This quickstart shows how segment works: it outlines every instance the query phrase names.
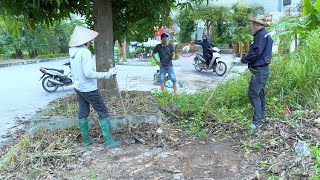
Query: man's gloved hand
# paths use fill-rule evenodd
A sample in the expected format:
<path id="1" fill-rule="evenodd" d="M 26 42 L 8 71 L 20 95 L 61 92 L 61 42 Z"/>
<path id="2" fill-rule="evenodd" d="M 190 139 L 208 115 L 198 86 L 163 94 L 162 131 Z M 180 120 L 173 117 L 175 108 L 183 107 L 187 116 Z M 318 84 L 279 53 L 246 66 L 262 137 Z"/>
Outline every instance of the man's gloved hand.
<path id="1" fill-rule="evenodd" d="M 114 75 L 118 74 L 117 73 L 115 66 L 114 68 L 110 68 L 109 71 L 110 75 L 114 76 Z"/>

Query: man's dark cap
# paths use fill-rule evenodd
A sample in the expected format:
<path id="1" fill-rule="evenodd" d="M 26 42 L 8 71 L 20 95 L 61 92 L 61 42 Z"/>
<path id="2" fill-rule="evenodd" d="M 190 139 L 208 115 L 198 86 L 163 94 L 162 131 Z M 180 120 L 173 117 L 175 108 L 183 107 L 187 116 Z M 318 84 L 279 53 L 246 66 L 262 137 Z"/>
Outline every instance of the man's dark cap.
<path id="1" fill-rule="evenodd" d="M 166 33 L 162 33 L 161 36 L 161 38 L 165 37 L 169 37 Z"/>

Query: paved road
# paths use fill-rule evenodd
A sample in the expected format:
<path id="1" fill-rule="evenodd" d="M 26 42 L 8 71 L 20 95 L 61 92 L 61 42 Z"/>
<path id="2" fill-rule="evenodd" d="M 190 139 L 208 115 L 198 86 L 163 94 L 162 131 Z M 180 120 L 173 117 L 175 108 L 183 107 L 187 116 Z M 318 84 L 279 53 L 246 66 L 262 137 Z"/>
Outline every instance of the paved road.
<path id="1" fill-rule="evenodd" d="M 1 118 L 0 133 L 0 137 L 10 132 L 10 128 L 16 125 L 17 120 L 21 120 L 26 119 L 31 115 L 41 108 L 45 107 L 49 102 L 60 97 L 66 96 L 68 94 L 72 93 L 72 87 L 68 87 L 64 90 L 60 89 L 55 93 L 50 94 L 46 92 L 42 89 L 40 78 L 42 74 L 40 73 L 39 68 L 43 66 L 48 67 L 62 68 L 68 71 L 68 67 L 63 66 L 61 65 L 68 60 L 59 60 L 59 61 L 43 63 L 9 67 L 5 68 L 0 68 L 0 74 L 2 85 L 0 89 L 0 112 Z"/>
<path id="2" fill-rule="evenodd" d="M 4 68 L 0 68 L 0 74 L 2 85 L 0 89 L 0 108 L 1 122 L 0 129 L 0 137 L 5 135 L 16 129 L 11 127 L 17 126 L 17 121 L 27 119 L 38 110 L 45 107 L 50 102 L 58 98 L 66 96 L 74 92 L 72 87 L 59 88 L 56 93 L 48 93 L 42 89 L 40 78 L 41 74 L 39 70 L 40 67 L 52 67 L 62 69 L 69 73 L 69 68 L 61 65 L 69 60 L 58 60 L 58 61 L 10 67 Z M 158 85 L 153 85 L 153 75 L 159 67 L 152 66 L 148 66 L 148 63 L 141 63 L 135 63 L 135 65 L 117 65 L 118 72 L 117 79 L 121 90 L 139 90 L 148 91 L 154 89 L 160 89 Z M 192 93 L 199 89 L 203 89 L 204 87 L 216 85 L 222 78 L 217 76 L 212 72 L 195 72 L 193 64 L 193 57 L 188 58 L 182 58 L 178 61 L 174 61 L 175 69 L 178 80 L 183 80 L 185 84 L 185 88 L 178 91 L 185 91 L 189 93 Z M 224 58 L 230 67 L 231 56 L 224 56 Z M 0 144 L 5 138 L 0 139 Z"/>

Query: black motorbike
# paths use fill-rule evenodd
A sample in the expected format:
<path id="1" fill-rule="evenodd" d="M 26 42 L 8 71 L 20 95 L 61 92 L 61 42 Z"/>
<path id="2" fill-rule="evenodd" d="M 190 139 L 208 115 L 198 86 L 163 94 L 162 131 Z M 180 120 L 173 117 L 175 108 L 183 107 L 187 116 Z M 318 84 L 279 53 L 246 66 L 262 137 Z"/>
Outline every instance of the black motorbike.
<path id="1" fill-rule="evenodd" d="M 42 77 L 39 79 L 42 80 L 42 86 L 44 90 L 50 93 L 55 92 L 59 87 L 68 86 L 73 84 L 73 82 L 71 78 L 71 72 L 67 73 L 69 74 L 64 74 L 64 70 L 60 69 L 48 68 L 42 67 L 39 69 L 41 73 L 43 73 Z M 62 65 L 68 66 L 71 70 L 70 63 L 70 62 L 66 63 Z"/>

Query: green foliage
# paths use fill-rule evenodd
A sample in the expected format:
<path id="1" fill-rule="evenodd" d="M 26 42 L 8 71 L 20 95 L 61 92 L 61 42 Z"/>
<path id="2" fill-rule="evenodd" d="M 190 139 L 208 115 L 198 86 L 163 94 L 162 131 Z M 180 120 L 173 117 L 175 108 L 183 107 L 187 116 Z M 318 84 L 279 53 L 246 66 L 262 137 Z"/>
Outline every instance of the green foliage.
<path id="1" fill-rule="evenodd" d="M 316 160 L 315 164 L 311 167 L 314 169 L 315 169 L 316 173 L 311 179 L 312 180 L 316 180 L 320 179 L 320 147 L 315 146 L 313 147 L 312 148 L 312 154 L 315 156 Z"/>
<path id="2" fill-rule="evenodd" d="M 169 26 L 171 22 L 170 13 L 171 9 L 174 8 L 175 0 L 164 0 L 160 1 L 152 0 L 129 0 L 131 1 L 123 0 L 122 1 L 116 0 L 112 0 L 113 12 L 113 19 L 114 33 L 115 39 L 121 41 L 125 37 L 132 40 L 136 40 L 141 42 L 147 39 L 147 37 L 152 37 L 154 33 L 154 27 L 160 28 L 163 26 Z"/>
<path id="3" fill-rule="evenodd" d="M 135 52 L 136 54 L 140 54 L 144 52 L 143 48 L 137 48 Z"/>
<path id="4" fill-rule="evenodd" d="M 36 25 L 32 31 L 28 27 L 21 23 L 19 23 L 21 29 L 17 32 L 12 29 L 8 28 L 7 21 L 0 18 L 0 46 L 2 50 L 0 53 L 4 54 L 4 58 L 22 58 L 18 56 L 19 51 L 24 51 L 28 52 L 30 58 L 34 58 L 40 54 L 57 53 L 67 53 L 69 48 L 68 45 L 69 38 L 73 30 L 76 25 L 82 24 L 82 22 L 78 20 L 65 21 L 57 22 L 52 26 Z M 22 57 L 27 57 L 27 55 Z"/>
<path id="5" fill-rule="evenodd" d="M 128 59 L 132 59 L 135 53 L 134 52 L 130 52 L 126 54 L 126 55 Z"/>
<path id="6" fill-rule="evenodd" d="M 233 4 L 231 10 L 230 8 L 218 6 L 214 7 L 200 7 L 192 13 L 192 18 L 195 20 L 201 20 L 205 22 L 205 29 L 207 30 L 206 35 L 217 43 L 222 43 L 241 42 L 243 43 L 252 39 L 252 33 L 248 19 L 250 16 L 254 16 L 258 14 L 263 14 L 265 9 L 261 6 L 253 6 L 243 3 L 236 2 L 238 3 Z"/>
<path id="7" fill-rule="evenodd" d="M 238 2 L 232 5 L 232 11 L 234 12 L 232 15 L 232 26 L 234 27 L 234 31 L 232 38 L 232 42 L 238 42 L 243 45 L 245 42 L 253 40 L 252 39 L 252 32 L 248 18 L 252 16 L 256 16 L 258 14 L 263 14 L 264 12 L 264 8 L 260 6 L 251 6 L 247 4 Z"/>
<path id="8" fill-rule="evenodd" d="M 207 30 L 207 35 L 208 37 L 213 39 L 220 38 L 224 38 L 230 33 L 226 28 L 228 25 L 230 21 L 230 13 L 228 7 L 217 6 L 215 7 L 200 7 L 193 12 L 192 16 L 194 20 L 201 20 L 205 22 L 205 26 Z M 209 33 L 211 28 L 215 28 L 217 33 L 213 36 L 211 36 L 213 32 Z"/>
<path id="9" fill-rule="evenodd" d="M 158 65 L 154 59 L 155 58 L 151 57 L 149 63 L 150 61 L 150 66 L 158 66 Z"/>
<path id="10" fill-rule="evenodd" d="M 195 25 L 195 21 L 191 18 L 190 13 L 186 10 L 182 11 L 181 11 L 178 19 L 178 23 L 180 27 L 179 37 L 178 38 L 180 42 L 190 42 L 191 40 L 191 36 L 194 31 L 196 27 Z"/>
<path id="11" fill-rule="evenodd" d="M 154 28 L 160 28 L 163 26 L 169 26 L 171 21 L 170 14 L 171 10 L 176 7 L 176 0 L 164 0 L 160 1 L 156 0 L 112 0 L 114 38 L 117 40 L 123 40 L 125 36 L 129 39 L 143 41 L 149 36 L 152 36 L 154 32 Z M 16 0 L 13 2 L 10 0 L 0 0 L 0 9 L 1 15 L 4 15 L 11 23 L 17 17 L 23 17 L 19 20 L 32 29 L 39 23 L 43 24 L 52 25 L 57 21 L 65 20 L 65 18 L 70 18 L 71 14 L 81 15 L 86 17 L 86 23 L 93 29 L 93 6 L 92 1 L 86 0 L 80 0 L 76 1 L 64 0 Z M 12 27 L 16 24 L 12 23 L 11 26 Z M 14 29 L 19 29 L 16 25 Z M 198 1 L 196 2 L 200 3 L 203 1 Z M 188 5 L 191 5 L 188 1 Z"/>
<path id="12" fill-rule="evenodd" d="M 69 53 L 58 53 L 52 54 L 54 53 L 48 53 L 50 54 L 38 55 L 37 58 L 40 59 L 51 58 L 60 57 L 64 57 L 69 56 Z"/>
<path id="13" fill-rule="evenodd" d="M 280 30 L 284 31 L 280 33 L 275 36 L 275 38 L 279 38 L 278 37 L 283 35 L 292 36 L 297 35 L 297 34 L 303 37 L 309 36 L 309 32 L 313 31 L 319 28 L 320 24 L 320 0 L 316 0 L 313 4 L 311 0 L 303 0 L 303 14 L 302 12 L 304 22 L 302 24 L 298 22 L 293 23 L 289 22 L 286 22 L 273 25 L 272 28 L 276 30 Z"/>
<path id="14" fill-rule="evenodd" d="M 58 21 L 64 20 L 66 18 L 70 18 L 71 14 L 81 14 L 81 15 L 85 14 L 90 6 L 90 1 L 86 0 L 71 1 L 69 0 L 15 0 L 14 2 L 10 0 L 0 0 L 0 11 L 4 18 L 9 20 L 12 25 L 16 22 L 13 20 L 19 17 L 19 21 L 27 25 L 29 29 L 34 29 L 36 24 L 41 23 L 41 24 L 52 25 Z"/>
<path id="15" fill-rule="evenodd" d="M 272 90 L 272 95 L 277 98 L 280 104 L 286 105 L 290 105 L 296 108 L 307 106 L 314 107 L 319 103 L 319 91 L 317 87 L 319 86 L 319 78 L 317 75 L 320 71 L 320 62 L 316 59 L 320 55 L 319 51 L 316 50 L 320 48 L 318 40 L 320 37 L 320 32 L 318 31 L 311 34 L 309 38 L 306 40 L 307 44 L 302 46 L 298 50 L 293 53 L 289 55 L 284 56 L 280 56 L 278 61 L 275 61 L 273 70 L 274 74 L 271 78 L 271 86 L 276 87 L 276 86 L 281 87 L 281 90 Z M 278 96 L 274 95 L 277 91 Z"/>

